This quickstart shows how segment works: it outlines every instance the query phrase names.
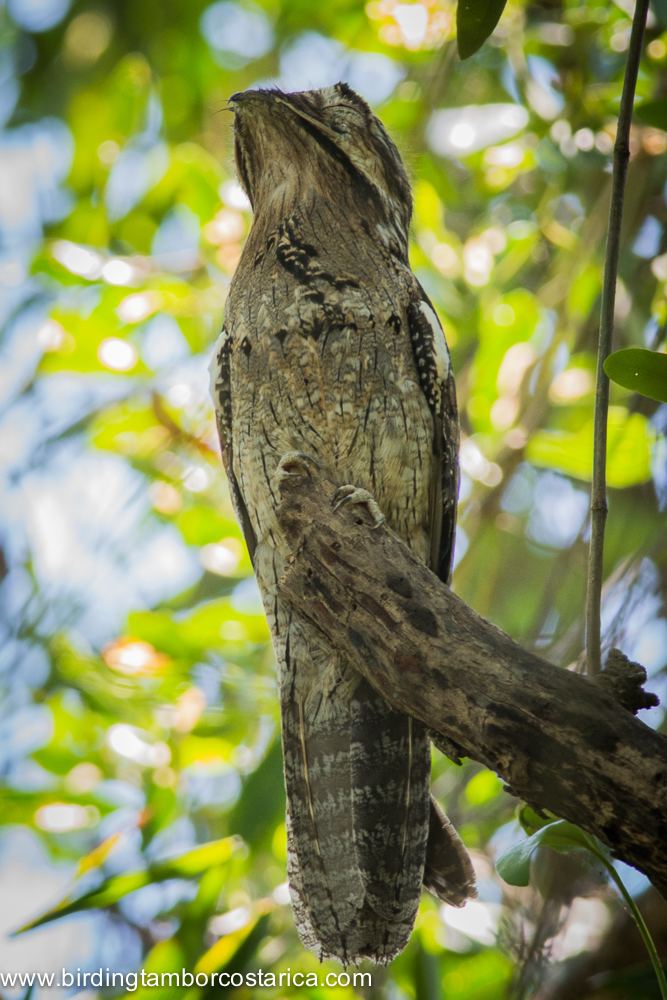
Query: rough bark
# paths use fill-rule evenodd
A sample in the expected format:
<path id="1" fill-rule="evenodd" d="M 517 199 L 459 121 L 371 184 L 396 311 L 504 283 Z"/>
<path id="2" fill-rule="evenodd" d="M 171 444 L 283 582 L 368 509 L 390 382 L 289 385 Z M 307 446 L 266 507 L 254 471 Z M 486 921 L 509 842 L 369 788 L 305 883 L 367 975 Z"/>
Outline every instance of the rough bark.
<path id="1" fill-rule="evenodd" d="M 603 687 L 549 663 L 526 650 L 471 609 L 409 552 L 405 544 L 385 526 L 375 526 L 372 512 L 358 503 L 332 507 L 336 486 L 309 463 L 290 463 L 289 472 L 278 476 L 281 501 L 278 517 L 293 555 L 281 583 L 282 596 L 312 622 L 394 707 L 419 719 L 465 755 L 497 772 L 513 794 L 571 821 L 601 839 L 617 857 L 643 871 L 664 896 L 667 891 L 667 739 L 640 722 Z"/>

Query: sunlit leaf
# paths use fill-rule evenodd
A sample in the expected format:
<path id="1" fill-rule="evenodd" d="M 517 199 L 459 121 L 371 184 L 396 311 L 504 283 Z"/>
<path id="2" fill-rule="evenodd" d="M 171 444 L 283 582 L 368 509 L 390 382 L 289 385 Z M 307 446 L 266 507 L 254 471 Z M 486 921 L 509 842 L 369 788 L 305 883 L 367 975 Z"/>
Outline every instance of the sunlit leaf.
<path id="1" fill-rule="evenodd" d="M 77 865 L 76 872 L 76 876 L 79 877 L 102 866 L 113 849 L 120 840 L 121 834 L 115 833 L 106 838 L 90 852 L 80 859 Z"/>
<path id="2" fill-rule="evenodd" d="M 249 920 L 245 926 L 233 932 L 220 937 L 199 959 L 195 967 L 195 972 L 211 973 L 218 970 L 227 965 L 237 952 L 239 948 L 252 932 L 256 924 L 256 917 Z"/>
<path id="3" fill-rule="evenodd" d="M 105 142 L 114 144 L 117 150 L 142 127 L 150 94 L 151 71 L 147 59 L 135 50 L 118 61 L 111 73 L 106 74 L 103 80 L 75 89 L 69 107 L 69 121 L 76 140 L 74 161 L 69 181 L 77 191 L 87 191 L 95 183 L 101 183 L 108 172 L 108 166 L 99 155 L 100 146 Z"/>
<path id="4" fill-rule="evenodd" d="M 220 164 L 216 159 L 195 143 L 185 143 L 173 149 L 168 167 L 160 181 L 147 194 L 143 206 L 150 211 L 161 210 L 176 203 L 186 206 L 202 221 L 210 220 L 221 202 L 218 191 L 223 176 Z"/>
<path id="5" fill-rule="evenodd" d="M 183 968 L 188 964 L 185 951 L 180 943 L 175 938 L 157 942 L 149 951 L 142 963 L 142 970 L 145 974 L 146 986 L 142 985 L 140 979 L 137 989 L 132 991 L 133 1000 L 175 1000 L 183 997 L 184 993 L 180 980 Z M 148 985 L 151 981 L 147 977 L 156 974 L 160 977 L 161 986 Z M 163 973 L 175 973 L 173 983 L 167 977 L 161 978 Z M 125 985 L 129 992 L 128 984 Z"/>
<path id="6" fill-rule="evenodd" d="M 55 906 L 22 926 L 13 933 L 20 934 L 70 914 L 91 909 L 107 907 L 114 904 L 127 895 L 145 886 L 170 879 L 195 877 L 213 866 L 225 865 L 242 843 L 238 838 L 230 837 L 199 846 L 177 857 L 151 865 L 144 870 L 110 877 L 97 888 L 73 899 L 69 894 Z"/>
<path id="7" fill-rule="evenodd" d="M 172 612 L 165 610 L 155 611 L 134 611 L 129 614 L 127 623 L 128 631 L 153 645 L 159 643 L 163 651 L 175 658 L 186 657 L 195 652 L 182 635 L 179 625 Z M 198 643 L 196 649 L 202 648 Z"/>
<path id="8" fill-rule="evenodd" d="M 511 383 L 507 385 L 513 396 L 518 392 L 523 374 L 528 372 L 535 359 L 535 350 L 531 342 L 540 321 L 540 307 L 537 298 L 526 289 L 517 288 L 502 296 L 491 296 L 480 311 L 479 344 L 472 367 L 468 404 L 469 415 L 475 431 L 494 432 L 495 405 L 499 395 L 498 380 L 501 369 L 506 370 L 511 377 Z"/>
<path id="9" fill-rule="evenodd" d="M 465 795 L 468 802 L 473 806 L 481 806 L 491 801 L 501 794 L 503 786 L 501 780 L 493 772 L 484 770 L 474 775 L 468 783 L 465 790 Z"/>
<path id="10" fill-rule="evenodd" d="M 449 956 L 442 973 L 442 977 L 438 985 L 440 992 L 433 992 L 430 996 L 459 997 L 463 1000 L 496 1000 L 505 993 L 509 987 L 513 972 L 512 961 L 497 948 L 487 948 L 465 956 L 457 956 L 458 961 L 452 961 L 454 955 Z"/>
<path id="11" fill-rule="evenodd" d="M 651 447 L 653 436 L 648 420 L 640 413 L 628 414 L 623 407 L 610 407 L 609 413 L 607 451 L 607 481 L 611 487 L 622 488 L 633 486 L 649 480 L 651 476 Z M 577 432 L 543 430 L 533 435 L 527 444 L 526 457 L 536 465 L 556 470 L 585 481 L 591 481 L 593 465 L 593 422 L 591 417 Z"/>
<path id="12" fill-rule="evenodd" d="M 236 522 L 230 517 L 225 517 L 223 512 L 210 506 L 200 504 L 190 506 L 184 509 L 175 517 L 174 521 L 187 543 L 201 546 L 218 541 L 225 536 L 236 531 Z"/>
<path id="13" fill-rule="evenodd" d="M 172 877 L 171 873 L 181 877 L 192 877 L 206 871 L 209 867 L 226 863 L 240 847 L 241 843 L 237 837 L 229 837 L 201 845 L 156 867 L 161 871 L 165 869 L 171 874 L 161 877 Z"/>
<path id="14" fill-rule="evenodd" d="M 148 369 L 139 356 L 137 349 L 132 340 L 125 337 L 121 322 L 113 310 L 123 296 L 117 289 L 105 291 L 96 307 L 89 314 L 68 309 L 54 309 L 50 317 L 62 332 L 58 341 L 44 352 L 39 371 L 44 374 L 67 372 L 86 374 L 103 374 L 133 378 L 148 374 Z"/>
<path id="15" fill-rule="evenodd" d="M 117 876 L 108 880 L 99 890 L 92 891 L 74 899 L 68 896 L 64 898 L 61 902 L 38 917 L 18 928 L 15 934 L 20 934 L 70 914 L 93 908 L 111 905 L 130 893 L 150 883 L 151 879 L 148 872 L 138 872 L 130 874 Z"/>
<path id="16" fill-rule="evenodd" d="M 567 299 L 568 315 L 572 318 L 582 320 L 589 315 L 600 292 L 601 286 L 601 273 L 599 267 L 592 261 L 577 270 L 567 288 Z"/>
<path id="17" fill-rule="evenodd" d="M 229 741 L 213 734 L 202 738 L 191 734 L 184 742 L 181 749 L 181 763 L 184 768 L 194 764 L 212 765 L 229 764 L 233 754 L 234 747 Z M 241 833 L 241 830 L 234 830 L 234 833 Z"/>

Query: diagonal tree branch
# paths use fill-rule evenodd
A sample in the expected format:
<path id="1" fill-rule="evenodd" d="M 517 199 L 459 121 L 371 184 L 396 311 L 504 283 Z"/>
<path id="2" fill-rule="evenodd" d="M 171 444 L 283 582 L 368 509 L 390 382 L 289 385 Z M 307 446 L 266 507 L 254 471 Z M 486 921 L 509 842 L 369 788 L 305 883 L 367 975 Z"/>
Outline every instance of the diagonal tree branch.
<path id="1" fill-rule="evenodd" d="M 593 479 L 591 491 L 591 538 L 589 552 L 586 617 L 587 671 L 592 678 L 601 670 L 601 626 L 600 622 L 603 569 L 604 536 L 607 513 L 606 476 L 607 423 L 609 400 L 609 381 L 603 366 L 612 349 L 615 300 L 625 188 L 630 151 L 629 140 L 635 91 L 649 0 L 636 0 L 621 100 L 613 158 L 612 185 L 605 259 L 598 344 L 594 425 L 594 446 Z"/>
<path id="2" fill-rule="evenodd" d="M 282 593 L 297 615 L 305 617 L 395 707 L 423 721 L 463 753 L 499 773 L 514 794 L 571 821 L 600 838 L 620 858 L 643 871 L 660 891 L 667 894 L 667 739 L 640 722 L 609 693 L 615 684 L 605 686 L 554 666 L 527 651 L 475 613 L 410 552 L 405 544 L 385 526 L 373 527 L 363 505 L 331 507 L 336 485 L 324 477 L 313 465 L 281 462 L 279 519 L 293 555 L 281 583 Z"/>

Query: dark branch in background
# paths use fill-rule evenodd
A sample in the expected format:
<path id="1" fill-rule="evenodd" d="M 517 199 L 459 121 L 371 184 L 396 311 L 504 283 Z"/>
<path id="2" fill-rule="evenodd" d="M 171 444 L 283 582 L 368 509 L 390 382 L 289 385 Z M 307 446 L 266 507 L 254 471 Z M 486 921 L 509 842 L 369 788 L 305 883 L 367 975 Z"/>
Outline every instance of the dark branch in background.
<path id="1" fill-rule="evenodd" d="M 591 494 L 591 537 L 589 555 L 586 618 L 587 667 L 589 676 L 596 676 L 601 670 L 601 630 L 600 617 L 603 570 L 604 537 L 607 511 L 606 488 L 606 466 L 607 422 L 609 399 L 609 381 L 603 367 L 612 347 L 615 301 L 625 185 L 630 152 L 629 141 L 635 90 L 649 0 L 637 0 L 634 13 L 614 148 L 611 198 L 605 259 L 598 344 L 594 428 L 594 458 Z"/>
<path id="2" fill-rule="evenodd" d="M 278 477 L 282 500 L 278 515 L 293 555 L 281 584 L 283 597 L 351 664 L 395 707 L 420 720 L 446 738 L 448 746 L 499 773 L 513 794 L 571 821 L 602 840 L 616 856 L 642 870 L 660 891 L 667 894 L 667 739 L 640 722 L 610 694 L 618 685 L 594 684 L 533 655 L 474 612 L 409 551 L 406 545 L 386 527 L 372 528 L 363 506 L 331 508 L 336 487 L 312 466 L 289 459 Z M 624 702 L 637 706 L 639 697 L 625 695 Z"/>
<path id="3" fill-rule="evenodd" d="M 155 390 L 151 395 L 151 401 L 154 415 L 158 421 L 170 434 L 176 441 L 195 450 L 207 458 L 215 457 L 216 461 L 219 457 L 218 450 L 213 448 L 203 439 L 196 436 L 179 425 L 168 412 L 163 399 Z"/>

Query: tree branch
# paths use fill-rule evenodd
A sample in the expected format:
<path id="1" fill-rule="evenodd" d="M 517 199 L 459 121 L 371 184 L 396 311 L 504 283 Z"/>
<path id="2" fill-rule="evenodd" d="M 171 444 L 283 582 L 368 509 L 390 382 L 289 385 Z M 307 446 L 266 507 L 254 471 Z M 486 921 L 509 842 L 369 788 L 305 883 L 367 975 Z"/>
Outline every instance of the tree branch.
<path id="1" fill-rule="evenodd" d="M 586 617 L 587 669 L 589 676 L 596 676 L 601 670 L 601 626 L 600 621 L 603 566 L 604 537 L 607 512 L 606 487 L 606 463 L 607 423 L 609 400 L 609 381 L 603 366 L 612 349 L 615 298 L 619 257 L 624 195 L 629 157 L 629 141 L 635 90 L 649 0 L 636 0 L 621 100 L 613 158 L 612 186 L 605 259 L 598 344 L 594 425 L 594 447 L 593 478 L 591 492 L 591 538 L 589 552 Z"/>
<path id="2" fill-rule="evenodd" d="M 281 593 L 298 615 L 306 618 L 393 706 L 417 718 L 468 755 L 498 773 L 516 795 L 573 822 L 600 838 L 618 857 L 644 871 L 660 891 L 667 892 L 667 740 L 633 717 L 603 686 L 552 665 L 520 647 L 511 638 L 476 614 L 409 551 L 406 545 L 384 525 L 374 528 L 364 507 L 350 504 L 331 509 L 336 486 L 313 466 L 292 460 L 281 463 L 279 520 L 293 554 L 281 583 Z"/>

